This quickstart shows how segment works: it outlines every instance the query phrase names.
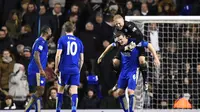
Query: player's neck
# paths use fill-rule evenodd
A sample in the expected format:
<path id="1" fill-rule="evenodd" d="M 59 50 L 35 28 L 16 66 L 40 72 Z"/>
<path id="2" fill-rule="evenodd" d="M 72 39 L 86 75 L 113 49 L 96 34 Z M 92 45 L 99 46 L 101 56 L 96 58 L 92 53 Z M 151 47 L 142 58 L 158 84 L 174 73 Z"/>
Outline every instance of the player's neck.
<path id="1" fill-rule="evenodd" d="M 74 35 L 73 32 L 66 32 L 66 35 Z"/>
<path id="2" fill-rule="evenodd" d="M 47 37 L 43 35 L 39 36 L 41 37 L 45 40 L 47 40 Z"/>

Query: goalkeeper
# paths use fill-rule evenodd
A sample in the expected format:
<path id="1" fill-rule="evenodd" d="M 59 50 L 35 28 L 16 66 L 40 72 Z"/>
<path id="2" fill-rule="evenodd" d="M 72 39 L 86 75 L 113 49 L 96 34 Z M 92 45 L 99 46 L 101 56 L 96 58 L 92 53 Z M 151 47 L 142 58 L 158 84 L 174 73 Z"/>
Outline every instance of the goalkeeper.
<path id="1" fill-rule="evenodd" d="M 113 63 L 114 67 L 119 67 L 119 61 L 120 63 L 119 57 L 121 49 L 122 50 L 130 50 L 136 47 L 136 46 L 140 46 L 140 45 L 143 40 L 143 35 L 142 33 L 133 22 L 130 22 L 124 21 L 123 17 L 120 15 L 115 15 L 113 19 L 116 27 L 116 31 L 114 33 L 115 36 L 117 31 L 122 31 L 126 36 L 127 37 L 131 38 L 135 38 L 135 42 L 130 43 L 129 45 L 123 46 L 118 45 L 116 38 L 115 37 L 115 42 L 116 46 L 113 46 L 113 44 L 109 45 L 106 49 L 101 55 L 98 59 L 98 63 L 100 63 L 105 55 L 111 50 L 115 47 L 119 47 L 117 48 L 119 49 L 116 55 L 113 60 Z M 140 54 L 139 58 L 140 70 L 142 72 L 143 78 L 143 83 L 146 91 L 148 89 L 147 82 L 147 64 L 145 60 L 145 48 L 143 47 L 139 47 Z M 160 64 L 160 62 L 157 56 L 155 51 L 152 46 L 153 45 L 149 43 L 148 49 L 150 50 L 154 57 L 154 62 L 156 66 L 159 66 Z M 111 90 L 115 90 L 116 87 L 115 87 Z"/>

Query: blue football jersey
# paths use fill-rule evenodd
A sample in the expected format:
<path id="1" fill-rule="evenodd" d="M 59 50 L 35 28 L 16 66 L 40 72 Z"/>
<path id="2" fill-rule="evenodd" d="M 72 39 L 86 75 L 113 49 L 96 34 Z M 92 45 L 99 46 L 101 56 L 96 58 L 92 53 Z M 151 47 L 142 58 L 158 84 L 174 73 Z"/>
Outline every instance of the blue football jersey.
<path id="1" fill-rule="evenodd" d="M 84 48 L 82 43 L 80 39 L 72 35 L 65 35 L 61 37 L 60 38 L 58 41 L 58 48 L 56 49 L 60 49 L 62 50 L 61 59 L 59 65 L 59 69 L 60 71 L 64 71 L 68 73 L 69 74 L 79 74 L 79 64 L 80 54 L 84 52 Z"/>
<path id="2" fill-rule="evenodd" d="M 34 58 L 34 54 L 36 51 L 40 52 L 40 61 L 43 68 L 44 69 L 46 68 L 48 56 L 48 45 L 46 40 L 45 40 L 41 37 L 40 37 L 36 39 L 32 47 L 32 50 L 30 62 L 28 67 L 28 71 L 31 72 L 39 72 L 39 69 Z"/>
<path id="3" fill-rule="evenodd" d="M 121 77 L 126 77 L 128 75 L 132 72 L 136 71 L 139 66 L 139 52 L 140 52 L 138 48 L 138 47 L 135 48 L 131 50 L 133 51 L 123 51 L 119 52 L 121 53 L 121 73 L 123 76 Z M 148 42 L 144 41 L 143 41 L 139 44 L 141 48 L 142 47 L 146 47 L 148 46 Z M 128 44 L 132 42 L 134 42 L 134 40 L 130 39 L 128 40 Z"/>

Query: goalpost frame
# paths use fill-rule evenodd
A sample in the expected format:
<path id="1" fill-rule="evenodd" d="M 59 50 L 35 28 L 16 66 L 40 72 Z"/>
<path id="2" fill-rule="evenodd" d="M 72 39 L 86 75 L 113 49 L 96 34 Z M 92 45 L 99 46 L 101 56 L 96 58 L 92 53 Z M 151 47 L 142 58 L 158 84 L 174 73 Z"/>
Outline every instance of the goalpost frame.
<path id="1" fill-rule="evenodd" d="M 182 24 L 184 20 L 184 23 L 200 23 L 200 16 L 125 16 L 125 20 L 128 21 L 144 21 L 146 22 L 151 21 L 151 23 L 162 23 L 160 22 L 161 20 L 163 24 L 163 21 L 166 21 L 168 23 L 175 23 L 175 20 L 178 24 L 180 20 L 181 22 L 182 20 Z"/>

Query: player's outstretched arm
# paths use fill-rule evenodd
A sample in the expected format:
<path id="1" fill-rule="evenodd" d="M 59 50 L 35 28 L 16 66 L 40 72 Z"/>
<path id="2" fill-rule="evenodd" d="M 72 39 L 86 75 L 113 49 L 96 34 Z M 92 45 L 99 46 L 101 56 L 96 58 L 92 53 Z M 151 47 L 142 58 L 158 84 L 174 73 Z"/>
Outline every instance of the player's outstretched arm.
<path id="1" fill-rule="evenodd" d="M 149 51 L 153 54 L 154 60 L 154 64 L 158 67 L 160 64 L 160 62 L 156 52 L 151 43 L 148 43 L 148 47 Z"/>
<path id="2" fill-rule="evenodd" d="M 98 65 L 99 64 L 103 61 L 102 60 L 106 54 L 114 48 L 113 43 L 109 45 L 100 56 L 97 61 Z"/>
<path id="3" fill-rule="evenodd" d="M 58 68 L 60 62 L 62 51 L 61 49 L 57 49 L 55 60 L 55 74 L 58 75 L 58 71 L 59 73 Z"/>
<path id="4" fill-rule="evenodd" d="M 34 54 L 34 58 L 37 65 L 39 69 L 40 75 L 46 77 L 46 75 L 41 64 L 40 59 L 40 52 L 39 51 L 35 51 Z"/>
<path id="5" fill-rule="evenodd" d="M 80 71 L 81 71 L 84 61 L 84 54 L 82 53 L 80 53 L 79 66 Z"/>

